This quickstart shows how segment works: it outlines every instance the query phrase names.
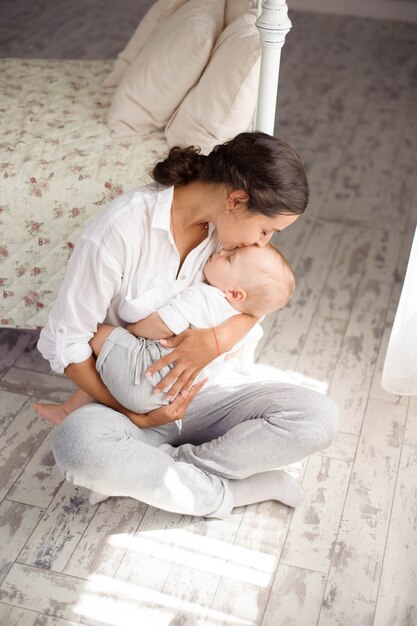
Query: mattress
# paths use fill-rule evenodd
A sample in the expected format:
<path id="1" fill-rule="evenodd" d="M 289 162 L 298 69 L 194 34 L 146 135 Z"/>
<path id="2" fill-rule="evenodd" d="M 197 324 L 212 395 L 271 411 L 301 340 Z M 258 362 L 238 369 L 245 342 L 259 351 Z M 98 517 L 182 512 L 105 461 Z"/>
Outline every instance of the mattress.
<path id="1" fill-rule="evenodd" d="M 112 67 L 113 61 L 0 59 L 0 273 L 1 301 L 0 308 L 0 326 L 12 328 L 38 328 L 43 326 L 61 283 L 69 257 L 87 221 L 117 195 L 149 181 L 149 170 L 154 162 L 165 154 L 167 147 L 163 132 L 159 131 L 143 136 L 124 139 L 113 139 L 106 124 L 106 115 L 114 90 L 102 88 L 101 83 Z"/>

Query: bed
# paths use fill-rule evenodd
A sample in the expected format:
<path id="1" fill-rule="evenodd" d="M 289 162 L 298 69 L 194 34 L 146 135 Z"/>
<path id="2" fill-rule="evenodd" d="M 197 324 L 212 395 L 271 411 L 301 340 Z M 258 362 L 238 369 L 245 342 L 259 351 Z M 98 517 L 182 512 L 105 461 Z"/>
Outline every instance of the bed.
<path id="1" fill-rule="evenodd" d="M 1 195 L 0 200 L 0 284 L 2 291 L 0 322 L 1 327 L 34 329 L 43 327 L 64 275 L 66 265 L 73 248 L 87 221 L 115 196 L 148 181 L 148 172 L 153 163 L 167 151 L 168 146 L 163 129 L 116 139 L 111 134 L 105 118 L 114 92 L 101 86 L 112 65 L 112 61 L 0 59 L 1 90 L 0 143 Z M 258 11 L 257 25 L 262 45 L 258 100 L 255 128 L 273 134 L 281 49 L 291 25 L 287 15 L 287 4 L 279 0 L 264 0 Z"/>

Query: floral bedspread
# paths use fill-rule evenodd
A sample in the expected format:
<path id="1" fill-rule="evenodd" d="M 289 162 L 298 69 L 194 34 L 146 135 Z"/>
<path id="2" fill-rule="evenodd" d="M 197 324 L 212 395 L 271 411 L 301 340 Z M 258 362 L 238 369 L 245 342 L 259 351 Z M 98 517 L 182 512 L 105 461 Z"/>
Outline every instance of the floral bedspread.
<path id="1" fill-rule="evenodd" d="M 0 59 L 0 289 L 0 327 L 37 328 L 45 324 L 48 312 L 60 286 L 70 254 L 87 221 L 114 197 L 149 180 L 148 172 L 155 160 L 163 156 L 167 149 L 163 132 L 155 132 L 145 136 L 113 140 L 106 124 L 106 113 L 113 94 L 113 89 L 104 89 L 101 84 L 113 65 L 113 61 L 89 61 Z"/>

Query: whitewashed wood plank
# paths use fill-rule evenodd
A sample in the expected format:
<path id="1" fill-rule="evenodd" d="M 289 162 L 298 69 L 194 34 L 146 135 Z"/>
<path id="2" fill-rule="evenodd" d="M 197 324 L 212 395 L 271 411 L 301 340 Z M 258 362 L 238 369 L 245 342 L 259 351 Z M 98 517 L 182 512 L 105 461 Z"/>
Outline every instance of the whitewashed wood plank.
<path id="1" fill-rule="evenodd" d="M 25 565 L 15 563 L 10 570 L 0 588 L 0 601 L 18 607 L 69 619 L 75 619 L 76 623 L 80 621 L 72 611 L 72 607 L 76 601 L 83 593 L 84 582 L 70 577 L 38 569 Z"/>
<path id="2" fill-rule="evenodd" d="M 35 626 L 35 621 L 38 614 L 32 611 L 0 603 L 0 624 L 3 626 Z"/>
<path id="3" fill-rule="evenodd" d="M 317 146 L 312 152 L 307 149 L 303 149 L 301 153 L 307 176 L 309 187 L 309 200 L 306 210 L 306 214 L 310 219 L 315 221 L 322 218 L 321 213 L 322 208 L 329 190 L 329 182 L 333 177 L 333 172 L 336 166 L 335 164 L 340 161 L 343 150 L 341 146 L 332 146 L 323 135 L 317 139 Z M 304 253 L 302 248 L 299 252 L 300 256 Z M 319 120 L 317 126 L 323 126 Z"/>
<path id="4" fill-rule="evenodd" d="M 317 221 L 310 239 L 307 244 L 302 258 L 297 267 L 297 285 L 293 299 L 285 308 L 275 314 L 274 324 L 264 338 L 261 348 L 257 351 L 258 361 L 263 364 L 285 369 L 294 369 L 302 349 L 314 314 L 316 309 L 321 290 L 324 284 L 338 244 L 338 238 L 341 228 L 341 224 L 334 224 Z"/>
<path id="5" fill-rule="evenodd" d="M 363 177 L 363 173 L 366 171 L 368 160 L 367 156 L 364 152 L 363 147 L 358 145 L 358 140 L 356 132 L 352 139 L 352 145 L 348 147 L 344 153 L 344 160 L 333 174 L 334 184 L 330 187 L 326 202 L 321 211 L 320 217 L 332 219 L 341 215 L 352 217 L 353 207 L 360 201 L 361 193 L 361 185 Z M 368 217 L 367 212 L 363 217 Z"/>
<path id="6" fill-rule="evenodd" d="M 247 506 L 234 541 L 233 552 L 225 569 L 221 580 L 213 599 L 211 609 L 225 615 L 219 626 L 227 626 L 231 619 L 236 620 L 246 620 L 250 624 L 259 624 L 264 609 L 268 600 L 270 590 L 292 514 L 292 509 L 274 501 L 268 501 L 255 505 Z"/>
<path id="7" fill-rule="evenodd" d="M 8 493 L 7 497 L 12 500 L 26 504 L 46 508 L 48 507 L 58 491 L 63 481 L 59 470 L 56 465 L 52 450 L 52 441 L 53 429 L 52 429 L 24 469 L 18 479 Z"/>
<path id="8" fill-rule="evenodd" d="M 357 220 L 374 220 L 379 224 L 383 220 L 402 227 L 404 223 L 404 216 L 398 208 L 398 203 L 394 206 L 387 201 L 387 197 L 393 184 L 391 178 L 397 146 L 400 140 L 403 121 L 401 116 L 395 115 L 396 107 L 386 103 L 378 102 L 375 107 L 371 105 L 363 108 L 361 117 L 358 121 L 357 127 L 345 154 L 345 160 L 338 173 L 334 187 L 330 191 L 324 213 L 330 216 L 336 211 Z"/>
<path id="9" fill-rule="evenodd" d="M 43 510 L 37 507 L 24 505 L 24 504 L 4 500 L 0 504 L 0 526 L 1 532 L 0 555 L 0 584 L 31 534 L 43 515 Z"/>
<path id="10" fill-rule="evenodd" d="M 0 334 L 0 352 L 1 356 L 0 365 L 0 379 L 4 376 L 7 371 L 15 362 L 24 350 L 31 342 L 31 331 L 20 331 L 12 329 L 8 329 L 2 328 Z"/>
<path id="11" fill-rule="evenodd" d="M 149 506 L 146 511 L 138 528 L 133 538 L 127 538 L 126 544 L 118 544 L 128 548 L 114 577 L 119 580 L 156 591 L 161 591 L 178 553 L 181 547 L 176 539 L 176 532 L 186 532 L 192 518 L 188 516 L 171 513 Z"/>
<path id="12" fill-rule="evenodd" d="M 35 622 L 33 626 L 78 626 L 77 622 L 65 620 L 58 618 L 45 615 L 39 615 Z"/>
<path id="13" fill-rule="evenodd" d="M 375 216 L 390 223 L 390 227 L 405 232 L 411 225 L 415 226 L 415 212 L 416 206 L 415 202 L 417 187 L 415 182 L 417 173 L 415 156 L 417 151 L 417 122 L 415 112 L 416 102 L 413 102 L 410 108 L 410 103 L 406 103 L 406 107 L 401 109 L 401 116 L 403 120 L 403 130 L 395 157 L 395 163 L 387 178 L 387 187 L 381 191 L 385 192 L 384 202 L 379 207 L 379 212 L 375 210 Z M 412 217 L 414 211 L 414 221 Z"/>
<path id="14" fill-rule="evenodd" d="M 251 583 L 260 589 L 267 588 L 271 585 L 273 576 L 279 560 L 293 512 L 293 509 L 278 502 L 270 500 L 246 507 L 238 531 L 234 540 L 235 557 L 230 564 L 230 572 L 235 562 L 240 562 L 243 566 L 239 575 L 236 579 L 247 583 Z M 228 576 L 226 571 L 223 576 Z"/>
<path id="15" fill-rule="evenodd" d="M 251 370 L 251 379 L 254 381 L 263 381 L 267 380 L 276 382 L 293 384 L 317 391 L 324 394 L 326 390 L 326 384 L 322 381 L 305 375 L 296 371 L 297 370 L 280 369 L 271 365 L 265 365 L 258 362 L 255 367 Z"/>
<path id="16" fill-rule="evenodd" d="M 0 601 L 19 607 L 31 609 L 53 617 L 76 622 L 89 626 L 117 625 L 126 626 L 169 626 L 177 622 L 191 626 L 198 624 L 199 607 L 196 603 L 183 601 L 144 587 L 103 576 L 94 574 L 87 580 L 82 580 L 63 574 L 37 569 L 23 564 L 14 564 L 0 589 Z M 227 616 L 210 610 L 208 614 L 209 623 L 218 623 Z M 246 620 L 236 620 L 230 619 L 229 626 L 247 624 Z"/>
<path id="17" fill-rule="evenodd" d="M 411 396 L 409 399 L 409 403 L 407 419 L 404 437 L 404 444 L 413 446 L 417 447 L 417 396 Z"/>
<path id="18" fill-rule="evenodd" d="M 332 152 L 345 151 L 358 125 L 363 107 L 363 103 L 354 84 L 354 78 L 348 68 L 338 67 L 338 70 L 325 68 L 323 56 L 318 63 L 323 70 L 322 76 L 315 76 L 315 83 L 312 87 L 310 77 L 314 70 L 306 66 L 304 58 L 300 63 L 303 67 L 302 77 L 300 81 L 298 98 L 289 93 L 287 101 L 284 85 L 280 91 L 280 98 L 287 102 L 286 107 L 279 106 L 279 116 L 283 124 L 283 130 L 279 129 L 279 137 L 284 131 L 289 142 L 297 148 L 303 158 L 306 150 L 319 149 L 324 144 L 332 148 Z M 329 188 L 334 178 L 327 174 L 323 173 L 323 180 Z M 341 160 L 335 158 L 332 153 L 324 162 L 341 164 Z M 306 117 L 304 102 L 308 101 L 312 114 Z M 295 89 L 292 75 L 288 80 L 287 88 Z M 314 171 L 308 170 L 308 180 L 313 177 Z M 336 25 L 332 24 L 329 29 L 334 32 Z M 316 155 L 316 160 L 320 161 L 320 155 Z M 286 65 L 282 65 L 283 72 Z"/>
<path id="19" fill-rule="evenodd" d="M 223 616 L 223 619 L 213 620 L 208 619 L 206 623 L 212 626 L 228 626 L 232 623 L 245 624 L 252 626 L 260 624 L 260 620 L 269 595 L 269 588 L 259 588 L 256 584 L 230 578 L 222 578 L 217 589 L 215 600 L 212 607 L 216 612 Z M 276 559 L 272 559 L 275 564 L 276 568 Z"/>
<path id="20" fill-rule="evenodd" d="M 6 391 L 0 391 L 0 436 L 1 436 L 28 399 L 27 396 L 23 395 L 10 393 Z"/>
<path id="21" fill-rule="evenodd" d="M 321 216 L 321 211 L 326 202 L 329 191 L 329 186 L 334 177 L 334 172 L 343 159 L 343 147 L 340 142 L 334 142 L 326 133 L 326 126 L 328 122 L 320 117 L 313 123 L 316 139 L 313 149 L 303 148 L 301 156 L 306 169 L 309 186 L 309 201 L 306 210 L 306 216 L 310 219 L 315 220 Z M 300 255 L 303 253 L 301 248 Z"/>
<path id="22" fill-rule="evenodd" d="M 100 504 L 63 572 L 81 578 L 88 578 L 92 573 L 96 573 L 112 577 L 116 572 L 126 552 L 129 548 L 129 538 L 133 537 L 147 508 L 147 505 L 131 498 L 118 498 L 112 497 Z"/>
<path id="23" fill-rule="evenodd" d="M 399 471 L 384 560 L 373 626 L 400 626 L 417 624 L 417 536 L 415 530 L 417 515 L 417 448 L 410 446 L 403 446 Z"/>
<path id="24" fill-rule="evenodd" d="M 405 106 L 404 102 L 377 101 L 371 102 L 363 109 L 361 123 L 362 128 L 358 135 L 358 140 L 368 149 L 369 167 L 364 178 L 364 184 L 371 180 L 369 174 L 380 173 L 379 187 L 385 190 L 390 181 L 386 176 L 395 170 L 394 165 L 402 139 L 404 128 L 404 116 L 395 114 L 399 111 L 403 112 Z M 373 189 L 375 198 L 377 195 L 377 189 Z"/>
<path id="25" fill-rule="evenodd" d="M 392 324 L 388 324 L 385 328 L 382 338 L 377 358 L 375 370 L 372 380 L 369 397 L 373 399 L 383 400 L 389 402 L 397 404 L 398 403 L 408 405 L 408 397 L 395 395 L 388 392 L 381 386 L 382 373 L 389 340 L 392 328 Z"/>
<path id="26" fill-rule="evenodd" d="M 310 237 L 314 227 L 314 219 L 307 214 L 300 216 L 294 224 L 284 230 L 280 233 L 275 233 L 272 238 L 271 243 L 281 251 L 287 259 L 293 269 L 295 270 Z"/>
<path id="27" fill-rule="evenodd" d="M 39 332 L 33 333 L 33 335 L 29 344 L 25 348 L 15 363 L 15 367 L 43 373 L 51 373 L 50 363 L 41 355 L 37 348 L 37 343 L 39 339 Z"/>
<path id="28" fill-rule="evenodd" d="M 359 433 L 362 422 L 380 343 L 384 328 L 386 312 L 389 300 L 390 288 L 389 284 L 364 279 L 360 285 L 335 371 L 329 394 L 338 406 L 341 414 L 340 429 L 344 432 Z"/>
<path id="29" fill-rule="evenodd" d="M 334 371 L 338 358 L 347 324 L 346 320 L 327 318 L 315 315 L 310 328 L 296 368 L 297 372 L 316 380 L 320 383 L 320 391 L 327 394 Z"/>
<path id="30" fill-rule="evenodd" d="M 396 229 L 392 228 L 388 230 L 379 228 L 375 228 L 373 232 L 371 247 L 366 262 L 366 267 L 365 269 L 367 278 L 392 283 L 395 277 L 395 273 L 399 260 L 404 235 Z"/>
<path id="31" fill-rule="evenodd" d="M 393 324 L 400 297 L 409 258 L 415 231 L 414 225 L 409 227 L 403 237 L 401 247 L 401 252 L 395 272 L 394 281 L 387 318 L 387 322 Z M 415 203 L 417 207 L 417 191 L 414 198 L 416 198 Z"/>
<path id="32" fill-rule="evenodd" d="M 415 176 L 415 172 L 413 172 L 410 177 L 406 184 L 402 200 L 402 205 L 403 209 L 408 215 L 408 222 L 405 231 L 405 236 L 411 233 L 414 233 L 417 225 L 417 185 L 414 181 Z"/>
<path id="33" fill-rule="evenodd" d="M 215 592 L 220 582 L 221 576 L 225 570 L 230 568 L 230 560 L 238 559 L 244 559 L 247 554 L 242 555 L 243 550 L 232 545 L 244 512 L 244 507 L 233 509 L 233 513 L 223 520 L 199 518 L 193 518 L 187 530 L 175 532 L 175 540 L 179 547 L 171 569 L 162 590 L 164 594 L 197 604 L 200 608 L 199 619 L 203 620 L 204 616 L 208 616 Z"/>
<path id="34" fill-rule="evenodd" d="M 351 433 L 345 433 L 341 431 L 338 431 L 333 441 L 329 447 L 316 453 L 317 456 L 327 456 L 331 458 L 344 460 L 347 461 L 353 461 L 355 457 L 358 443 L 358 436 Z"/>
<path id="35" fill-rule="evenodd" d="M 220 623 L 228 626 L 230 619 L 247 620 L 252 624 L 258 623 L 268 600 L 270 590 L 293 512 L 294 510 L 276 501 L 268 501 L 245 507 L 245 511 L 235 538 L 232 552 L 228 562 L 222 573 L 222 577 L 212 603 L 211 608 L 229 617 Z M 309 460 L 306 458 L 285 468 L 293 478 L 301 483 Z"/>
<path id="36" fill-rule="evenodd" d="M 38 398 L 43 398 L 48 401 L 53 402 L 62 402 L 72 394 L 75 389 L 74 383 L 66 377 L 53 374 L 46 374 L 12 367 L 3 378 L 0 382 L 0 388 L 13 393 L 23 394 Z"/>
<path id="37" fill-rule="evenodd" d="M 359 283 L 364 273 L 366 261 L 371 248 L 372 236 L 372 231 L 357 224 L 344 224 L 343 231 L 339 247 L 318 304 L 318 314 L 322 316 L 348 320 L 357 292 Z"/>
<path id="38" fill-rule="evenodd" d="M 273 583 L 270 598 L 265 613 L 261 622 L 262 626 L 306 626 L 310 624 L 315 624 L 319 613 L 323 593 L 326 581 L 326 576 L 320 573 L 292 567 L 285 565 L 280 565 Z"/>
<path id="39" fill-rule="evenodd" d="M 372 625 L 385 545 L 399 462 L 401 444 L 406 414 L 406 407 L 372 400 L 368 404 L 339 531 L 326 586 L 325 597 L 317 626 L 344 626 L 347 615 L 350 623 L 365 626 Z"/>
<path id="40" fill-rule="evenodd" d="M 40 445 L 52 428 L 51 424 L 39 418 L 31 404 L 28 404 L 23 408 L 0 438 L 0 499 L 2 499 L 11 487 L 36 450 Z"/>
<path id="41" fill-rule="evenodd" d="M 361 192 L 357 203 L 354 204 L 351 210 L 351 217 L 358 220 L 365 219 L 372 220 L 377 227 L 382 224 L 389 223 L 391 231 L 403 232 L 406 224 L 407 214 L 403 209 L 402 205 L 403 183 L 403 173 L 396 175 L 398 168 L 393 161 L 392 165 L 387 165 L 385 171 L 380 167 L 368 167 L 361 185 Z"/>
<path id="42" fill-rule="evenodd" d="M 64 482 L 51 504 L 44 514 L 43 518 L 19 555 L 19 562 L 39 568 L 62 572 L 78 543 L 85 529 L 94 515 L 97 505 L 90 505 L 88 501 L 88 490 L 75 486 L 68 482 Z"/>
<path id="43" fill-rule="evenodd" d="M 305 497 L 304 501 L 294 512 L 281 558 L 281 563 L 301 568 L 313 570 L 327 574 L 338 530 L 351 472 L 352 462 L 312 455 L 309 460 L 303 482 Z"/>

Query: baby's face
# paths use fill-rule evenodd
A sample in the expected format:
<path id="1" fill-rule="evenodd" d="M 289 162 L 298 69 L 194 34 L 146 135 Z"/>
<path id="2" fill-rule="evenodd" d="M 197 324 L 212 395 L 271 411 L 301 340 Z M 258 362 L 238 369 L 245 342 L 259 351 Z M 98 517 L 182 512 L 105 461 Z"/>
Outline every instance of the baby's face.
<path id="1" fill-rule="evenodd" d="M 229 251 L 225 250 L 214 253 L 207 262 L 204 268 L 204 275 L 209 284 L 225 292 L 245 287 L 248 283 L 252 283 L 257 277 L 265 265 L 269 256 L 266 248 L 260 248 L 256 246 L 247 246 L 249 247 L 236 248 Z"/>

